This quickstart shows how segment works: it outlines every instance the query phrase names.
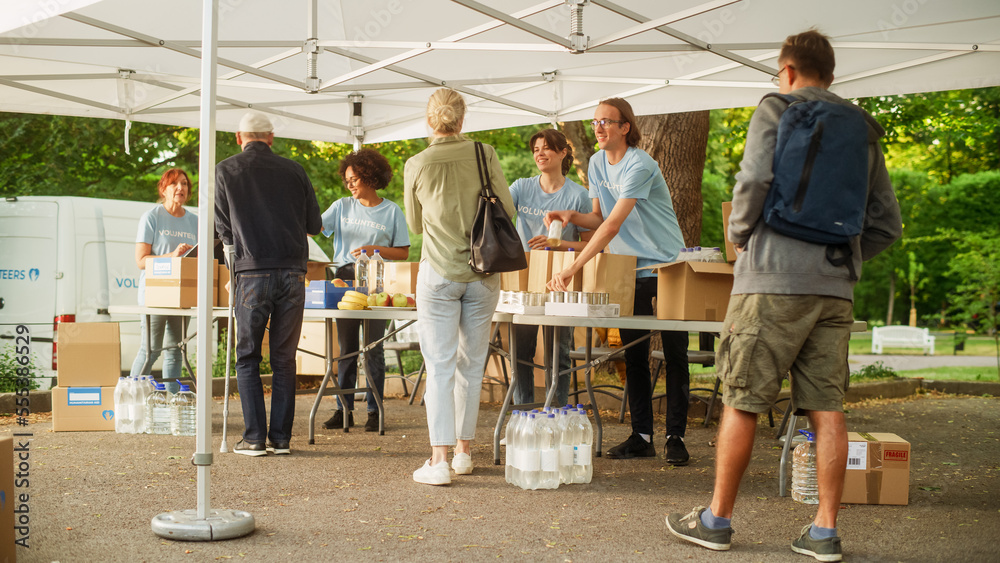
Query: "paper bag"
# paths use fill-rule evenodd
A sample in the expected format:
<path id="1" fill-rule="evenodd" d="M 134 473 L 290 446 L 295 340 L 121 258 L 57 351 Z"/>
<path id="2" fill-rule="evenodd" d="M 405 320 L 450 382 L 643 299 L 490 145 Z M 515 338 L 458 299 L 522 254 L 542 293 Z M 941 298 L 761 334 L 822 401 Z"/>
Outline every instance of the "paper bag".
<path id="1" fill-rule="evenodd" d="M 511 272 L 504 272 L 500 274 L 501 278 L 501 290 L 506 291 L 520 291 L 518 292 L 528 291 L 530 263 L 530 254 L 525 252 L 526 261 L 529 262 L 529 267 L 524 269 Z"/>
<path id="2" fill-rule="evenodd" d="M 557 252 L 553 258 L 553 268 L 552 266 L 553 275 L 563 270 L 572 265 L 576 258 L 578 252 L 572 251 L 566 251 L 564 252 Z M 582 291 L 583 285 L 583 276 L 581 270 L 566 282 L 567 291 Z"/>
<path id="3" fill-rule="evenodd" d="M 552 278 L 554 256 L 559 252 L 547 250 L 531 250 L 529 254 L 528 279 L 528 291 L 544 293 L 548 291 L 546 285 Z"/>
<path id="4" fill-rule="evenodd" d="M 609 294 L 609 302 L 620 304 L 620 316 L 632 316 L 634 308 L 635 275 L 636 257 L 602 253 L 597 255 L 586 263 L 583 269 L 582 292 L 605 292 Z"/>

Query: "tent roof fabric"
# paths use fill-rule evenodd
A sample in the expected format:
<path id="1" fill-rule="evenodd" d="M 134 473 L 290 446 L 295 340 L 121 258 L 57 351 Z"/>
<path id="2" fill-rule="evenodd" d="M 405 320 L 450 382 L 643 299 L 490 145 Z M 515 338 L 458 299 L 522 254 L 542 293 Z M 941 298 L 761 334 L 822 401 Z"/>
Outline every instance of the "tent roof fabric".
<path id="1" fill-rule="evenodd" d="M 294 0 L 222 0 L 219 5 L 217 127 L 232 132 L 249 106 L 270 115 L 279 137 L 342 142 L 375 142 L 427 136 L 423 109 L 432 90 L 446 85 L 462 91 L 469 105 L 465 130 L 479 130 L 589 118 L 600 99 L 617 95 L 629 100 L 639 115 L 754 105 L 769 91 L 781 42 L 787 36 L 815 26 L 833 39 L 838 61 L 833 89 L 846 98 L 1000 85 L 1000 4 L 994 0 L 855 0 L 825 1 L 729 0 L 507 0 L 487 3 L 475 0 L 388 0 L 357 2 Z M 65 0 L 50 3 L 12 0 L 13 9 L 0 17 L 0 111 L 101 117 L 198 127 L 202 0 Z"/>

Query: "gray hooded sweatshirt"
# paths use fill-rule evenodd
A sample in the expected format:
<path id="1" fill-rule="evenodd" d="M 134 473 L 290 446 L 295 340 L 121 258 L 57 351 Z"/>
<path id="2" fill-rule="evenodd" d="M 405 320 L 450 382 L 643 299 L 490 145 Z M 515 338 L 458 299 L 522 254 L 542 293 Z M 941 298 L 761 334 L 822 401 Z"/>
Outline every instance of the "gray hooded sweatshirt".
<path id="1" fill-rule="evenodd" d="M 775 294 L 831 296 L 853 301 L 853 290 L 856 280 L 852 280 L 847 266 L 834 266 L 827 261 L 825 245 L 810 243 L 779 234 L 764 223 L 762 215 L 763 206 L 773 178 L 773 159 L 779 120 L 787 105 L 782 99 L 770 97 L 763 100 L 752 116 L 747 136 L 746 148 L 733 197 L 733 209 L 729 219 L 728 238 L 735 244 L 744 245 L 744 251 L 738 257 L 735 265 L 733 294 Z M 862 234 L 850 242 L 853 251 L 854 269 L 860 278 L 862 261 L 868 260 L 887 248 L 902 235 L 902 226 L 898 202 L 892 188 L 879 142 L 885 131 L 868 113 L 825 89 L 806 86 L 790 93 L 806 100 L 823 100 L 848 105 L 863 113 L 869 126 L 868 141 L 868 199 Z"/>

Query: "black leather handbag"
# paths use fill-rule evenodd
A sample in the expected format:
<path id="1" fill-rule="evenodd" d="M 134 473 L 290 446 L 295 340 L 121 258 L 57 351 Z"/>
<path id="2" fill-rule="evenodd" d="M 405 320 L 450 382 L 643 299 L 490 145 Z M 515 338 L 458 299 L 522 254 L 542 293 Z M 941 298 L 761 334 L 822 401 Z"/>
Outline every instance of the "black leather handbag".
<path id="1" fill-rule="evenodd" d="M 520 270 L 527 267 L 523 246 L 513 223 L 492 188 L 484 149 L 482 143 L 476 141 L 475 146 L 477 163 L 481 184 L 481 197 L 470 235 L 471 255 L 469 263 L 473 271 L 480 273 L 494 273 Z"/>

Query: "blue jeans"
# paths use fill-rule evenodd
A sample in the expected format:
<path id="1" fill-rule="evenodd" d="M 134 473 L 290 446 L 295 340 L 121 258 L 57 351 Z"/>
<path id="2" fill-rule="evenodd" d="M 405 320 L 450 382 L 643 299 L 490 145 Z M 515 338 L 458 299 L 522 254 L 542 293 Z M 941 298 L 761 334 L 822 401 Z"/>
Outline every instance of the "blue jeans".
<path id="1" fill-rule="evenodd" d="M 338 319 L 336 322 L 340 355 L 356 352 L 360 349 L 360 341 L 359 330 L 363 321 L 356 319 Z M 364 355 L 366 361 L 365 370 L 370 376 L 380 397 L 384 395 L 385 367 L 384 346 L 380 343 Z M 352 389 L 356 387 L 357 377 L 358 355 L 338 362 L 338 385 L 343 389 Z M 370 320 L 366 333 L 366 345 L 383 338 L 388 324 L 385 320 Z M 354 393 L 337 397 L 338 411 L 346 404 L 348 411 L 354 411 Z M 369 391 L 366 395 L 367 409 L 369 413 L 378 411 L 376 395 Z"/>
<path id="2" fill-rule="evenodd" d="M 187 322 L 187 317 L 173 316 L 150 315 L 149 323 L 152 351 L 146 350 L 147 335 L 146 323 L 143 319 L 140 323 L 139 348 L 130 373 L 131 377 L 138 377 L 142 375 L 152 375 L 141 373 L 148 356 L 150 367 L 162 352 L 163 357 L 162 368 L 162 379 L 167 380 L 172 380 L 180 378 L 182 373 L 182 364 L 181 351 L 177 346 L 181 339 L 183 323 Z"/>
<path id="3" fill-rule="evenodd" d="M 661 331 L 665 364 L 665 377 L 667 406 L 666 423 L 667 435 L 685 436 L 689 401 L 689 369 L 687 357 L 688 332 Z M 629 407 L 633 433 L 653 435 L 652 390 L 649 357 L 649 342 L 647 340 L 625 351 L 626 371 Z M 652 299 L 656 294 L 658 280 L 654 277 L 636 279 L 634 306 L 634 315 L 653 315 Z M 619 330 L 623 344 L 627 344 L 650 332 L 642 330 Z"/>
<path id="4" fill-rule="evenodd" d="M 514 329 L 518 361 L 516 372 L 516 387 L 513 401 L 517 404 L 529 404 L 535 402 L 534 395 L 534 366 L 521 364 L 521 361 L 533 362 L 536 350 L 538 327 L 533 325 L 515 325 Z M 573 347 L 574 331 L 573 327 L 559 327 L 559 343 L 558 364 L 560 372 L 570 369 L 570 361 L 569 354 Z M 561 406 L 567 404 L 571 375 L 567 373 L 559 375 L 556 385 L 556 393 L 553 406 Z M 553 327 L 547 326 L 542 327 L 544 364 L 551 365 L 552 361 L 552 349 Z"/>
<path id="5" fill-rule="evenodd" d="M 295 355 L 301 331 L 305 297 L 304 272 L 292 269 L 247 270 L 237 273 L 234 312 L 236 323 L 236 372 L 245 425 L 243 439 L 252 442 L 263 442 L 266 438 L 273 442 L 286 442 L 290 440 L 294 415 L 296 372 Z M 270 427 L 267 422 L 260 371 L 262 340 L 270 320 L 270 363 L 273 370 Z"/>
<path id="6" fill-rule="evenodd" d="M 420 348 L 425 362 L 427 377 L 425 400 L 431 447 L 456 445 L 457 440 L 474 440 L 480 401 L 480 396 L 488 352 L 491 322 L 499 297 L 500 276 L 494 275 L 480 281 L 467 283 L 453 282 L 438 274 L 427 261 L 420 264 L 417 283 L 417 304 Z"/>

